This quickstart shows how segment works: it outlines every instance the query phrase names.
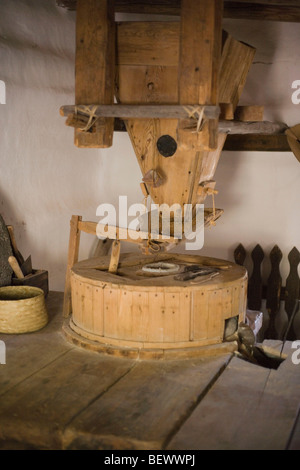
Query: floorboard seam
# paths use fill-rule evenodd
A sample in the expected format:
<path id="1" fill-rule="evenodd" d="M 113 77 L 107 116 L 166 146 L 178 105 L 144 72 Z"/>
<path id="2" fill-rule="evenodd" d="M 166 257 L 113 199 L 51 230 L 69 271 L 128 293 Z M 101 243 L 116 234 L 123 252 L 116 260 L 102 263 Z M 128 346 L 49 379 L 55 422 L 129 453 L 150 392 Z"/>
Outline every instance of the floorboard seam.
<path id="1" fill-rule="evenodd" d="M 46 368 L 47 367 L 52 364 L 59 359 L 71 351 L 75 349 L 75 347 L 70 347 L 70 349 L 57 356 L 52 360 L 43 366 L 38 369 L 34 372 L 24 378 L 7 390 L 1 394 L 0 392 L 0 397 L 2 397 L 6 395 L 6 394 L 10 392 L 16 387 L 17 387 L 22 384 L 22 383 L 35 375 Z"/>
<path id="2" fill-rule="evenodd" d="M 207 386 L 203 390 L 197 399 L 195 403 L 192 404 L 180 421 L 165 439 L 161 448 L 166 449 L 172 439 L 179 431 L 184 424 L 208 393 L 226 369 L 234 356 L 233 353 L 226 363 L 222 365 L 218 371 L 213 377 Z"/>
<path id="3" fill-rule="evenodd" d="M 80 410 L 73 416 L 70 419 L 64 426 L 62 430 L 62 438 L 64 437 L 65 433 L 68 429 L 68 428 L 77 417 L 81 414 L 100 398 L 119 382 L 121 380 L 134 369 L 137 365 L 135 362 L 134 364 L 132 364 L 130 368 L 113 382 L 105 389 L 95 397 L 85 406 Z"/>

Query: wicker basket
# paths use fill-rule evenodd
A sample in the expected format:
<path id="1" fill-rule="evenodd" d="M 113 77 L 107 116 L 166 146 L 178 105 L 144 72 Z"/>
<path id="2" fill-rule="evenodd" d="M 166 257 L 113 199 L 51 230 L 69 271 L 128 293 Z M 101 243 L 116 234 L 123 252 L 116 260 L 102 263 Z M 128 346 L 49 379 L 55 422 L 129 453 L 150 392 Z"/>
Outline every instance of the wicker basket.
<path id="1" fill-rule="evenodd" d="M 35 287 L 27 286 L 10 286 L 0 288 L 0 333 L 15 334 L 32 332 L 43 328 L 48 322 L 48 316 L 46 308 L 44 294 L 43 290 Z"/>

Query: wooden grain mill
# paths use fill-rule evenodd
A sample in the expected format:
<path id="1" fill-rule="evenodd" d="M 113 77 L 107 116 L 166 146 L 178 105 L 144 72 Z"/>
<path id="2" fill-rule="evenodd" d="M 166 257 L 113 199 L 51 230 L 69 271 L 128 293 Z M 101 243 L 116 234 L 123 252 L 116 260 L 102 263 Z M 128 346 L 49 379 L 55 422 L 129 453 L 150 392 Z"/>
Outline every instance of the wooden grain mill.
<path id="1" fill-rule="evenodd" d="M 195 207 L 216 193 L 214 175 L 228 133 L 250 133 L 256 131 L 258 126 L 265 129 L 265 133 L 277 133 L 285 130 L 285 125 L 262 122 L 262 107 L 237 107 L 255 52 L 254 48 L 236 40 L 222 30 L 223 0 L 181 0 L 179 21 L 115 22 L 114 2 L 110 0 L 77 0 L 75 106 L 62 106 L 61 114 L 67 117 L 67 125 L 75 127 L 75 145 L 84 148 L 106 148 L 112 146 L 114 130 L 125 124 L 143 175 L 141 186 L 144 196 L 149 196 L 154 203 Z M 86 222 L 73 216 L 72 220 L 65 300 L 65 315 L 71 311 L 71 295 L 73 307 L 70 336 L 79 343 L 83 338 L 97 344 L 96 349 L 107 345 L 115 351 L 151 351 L 152 356 L 165 354 L 171 350 L 194 350 L 224 341 L 224 322 L 231 318 L 244 319 L 246 304 L 246 269 L 219 260 L 162 253 L 180 242 L 171 235 L 169 240 L 159 238 L 155 244 L 155 251 L 149 243 L 151 227 L 146 241 L 142 236 L 133 241 L 144 249 L 149 248 L 149 257 L 120 256 L 119 241 L 114 242 L 112 257 L 77 263 L 80 231 L 96 234 L 96 223 Z M 200 278 L 177 277 L 168 271 L 149 274 L 142 272 L 145 264 L 165 262 L 177 267 L 177 275 L 193 271 L 195 265 L 215 270 Z M 215 208 L 213 203 L 213 208 L 205 210 L 205 225 L 214 224 L 223 211 Z"/>

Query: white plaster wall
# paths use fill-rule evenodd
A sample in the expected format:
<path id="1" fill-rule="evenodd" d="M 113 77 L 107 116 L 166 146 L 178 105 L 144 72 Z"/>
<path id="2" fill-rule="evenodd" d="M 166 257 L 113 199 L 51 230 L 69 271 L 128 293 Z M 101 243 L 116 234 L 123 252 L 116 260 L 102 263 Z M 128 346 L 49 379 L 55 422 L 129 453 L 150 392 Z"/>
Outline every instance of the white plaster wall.
<path id="1" fill-rule="evenodd" d="M 0 33 L 0 79 L 5 81 L 7 93 L 6 104 L 0 106 L 1 135 L 0 144 L 1 165 L 0 180 L 0 210 L 7 224 L 14 225 L 20 249 L 24 256 L 32 255 L 34 268 L 49 269 L 51 290 L 63 290 L 67 254 L 70 216 L 78 213 L 88 220 L 96 220 L 96 207 L 103 202 L 117 204 L 119 195 L 128 195 L 130 203 L 141 202 L 142 197 L 139 186 L 141 174 L 127 135 L 115 132 L 113 148 L 106 150 L 78 150 L 73 143 L 73 130 L 66 127 L 58 111 L 61 104 L 74 104 L 75 14 L 55 6 L 54 0 L 1 0 Z M 283 261 L 284 273 L 288 273 L 286 254 L 295 245 L 299 248 L 300 223 L 298 214 L 299 198 L 300 165 L 291 152 L 283 153 L 223 152 L 215 177 L 219 194 L 216 199 L 216 205 L 224 209 L 225 213 L 215 227 L 205 232 L 205 245 L 202 254 L 231 259 L 234 248 L 241 241 L 248 250 L 260 243 L 267 253 L 277 242 L 285 256 Z M 300 106 L 293 105 L 291 99 L 293 81 L 300 78 L 299 55 L 300 29 L 298 24 L 225 20 L 224 27 L 237 38 L 257 47 L 257 54 L 242 99 L 242 104 L 264 104 L 266 108 L 265 118 L 272 120 L 281 120 L 293 125 L 300 122 Z M 96 243 L 90 236 L 83 236 L 80 257 L 88 257 Z"/>

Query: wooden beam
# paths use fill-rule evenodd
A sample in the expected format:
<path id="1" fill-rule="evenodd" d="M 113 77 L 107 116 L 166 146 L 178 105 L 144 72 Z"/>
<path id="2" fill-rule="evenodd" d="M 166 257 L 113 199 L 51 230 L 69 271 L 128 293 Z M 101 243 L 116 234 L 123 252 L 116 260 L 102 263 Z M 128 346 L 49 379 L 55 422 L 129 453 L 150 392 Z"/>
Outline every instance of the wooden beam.
<path id="1" fill-rule="evenodd" d="M 227 2 L 224 11 L 224 18 L 239 19 L 262 20 L 272 21 L 293 22 L 300 22 L 300 5 L 296 6 L 264 4 L 243 3 L 237 2 Z"/>
<path id="2" fill-rule="evenodd" d="M 230 151 L 259 151 L 266 152 L 270 151 L 275 152 L 291 152 L 287 139 L 286 135 L 282 134 L 278 135 L 259 135 L 254 134 L 250 135 L 228 135 L 223 150 Z"/>
<path id="3" fill-rule="evenodd" d="M 277 21 L 300 22 L 300 0 L 224 0 L 224 18 L 266 20 Z M 180 0 L 133 0 L 129 1 L 125 0 L 116 0 L 116 12 L 125 13 L 133 13 L 152 14 L 180 16 Z M 56 0 L 57 6 L 65 7 L 71 10 L 76 10 L 77 0 Z"/>
<path id="4" fill-rule="evenodd" d="M 64 292 L 63 315 L 66 319 L 70 314 L 72 310 L 71 297 L 71 269 L 78 260 L 79 249 L 80 239 L 80 233 L 79 224 L 81 220 L 81 216 L 77 216 L 73 215 L 70 222 L 70 233 L 69 240 L 68 257 L 66 273 L 65 288 Z"/>
<path id="5" fill-rule="evenodd" d="M 263 121 L 264 106 L 253 105 L 243 106 L 237 106 L 235 112 L 233 104 L 229 103 L 220 103 L 220 119 L 230 120 L 234 119 L 238 121 Z"/>
<path id="6" fill-rule="evenodd" d="M 242 121 L 247 122 L 252 121 L 263 121 L 264 111 L 264 106 L 254 105 L 250 106 L 237 106 L 236 110 L 234 114 L 234 119 L 238 121 Z"/>
<path id="7" fill-rule="evenodd" d="M 218 88 L 222 38 L 222 18 L 223 0 L 181 0 L 180 45 L 178 76 L 179 104 L 191 104 L 217 105 L 218 99 Z M 218 119 L 206 122 L 201 132 L 186 134 L 184 121 L 179 122 L 178 129 L 178 144 L 190 147 L 209 150 L 217 148 Z"/>
<path id="8" fill-rule="evenodd" d="M 115 42 L 114 0 L 78 0 L 77 5 L 76 38 L 75 92 L 75 103 L 78 105 L 83 104 L 87 105 L 94 104 L 113 104 L 114 98 Z M 75 144 L 79 147 L 87 148 L 100 147 L 110 147 L 112 143 L 114 126 L 114 122 L 113 118 L 98 119 L 95 125 L 88 133 L 89 123 L 84 132 L 79 129 L 75 129 Z"/>
<path id="9" fill-rule="evenodd" d="M 159 106 L 155 105 L 112 105 L 110 106 L 98 106 L 95 112 L 95 116 L 114 117 L 122 117 L 123 119 L 132 118 L 184 119 L 187 116 L 187 112 L 188 106 L 164 105 Z M 258 121 L 245 121 L 221 120 L 218 124 L 217 131 L 224 134 L 246 134 L 277 135 L 285 132 L 288 127 L 285 123 L 278 122 Z M 71 119 L 69 119 L 68 125 L 74 127 L 82 125 L 83 119 L 75 120 L 74 115 L 75 106 L 70 105 L 61 107 L 61 115 L 66 116 L 71 115 Z M 191 118 L 184 120 L 186 133 L 197 127 L 197 120 Z M 208 118 L 218 116 L 218 107 L 203 107 L 207 110 L 207 114 L 203 114 Z M 78 116 L 84 108 L 78 107 Z M 197 106 L 194 106 L 193 108 L 197 109 Z"/>
<path id="10" fill-rule="evenodd" d="M 96 117 L 117 117 L 125 119 L 136 118 L 154 118 L 181 119 L 188 118 L 189 114 L 193 114 L 193 110 L 195 110 L 195 118 L 201 107 L 199 104 L 191 105 L 187 104 L 183 105 L 124 105 L 120 104 L 108 105 L 100 105 L 95 108 L 94 104 L 86 106 L 78 106 L 68 105 L 60 107 L 60 115 L 65 116 L 76 113 L 79 115 L 85 115 L 89 116 L 93 111 Z M 220 111 L 219 106 L 213 105 L 215 106 L 204 105 L 203 116 L 208 119 L 214 119 L 218 118 Z"/>
<path id="11" fill-rule="evenodd" d="M 270 135 L 274 135 L 283 134 L 288 127 L 285 123 L 277 122 L 260 121 L 256 122 L 229 121 L 228 121 L 219 121 L 219 132 L 229 134 L 251 134 Z"/>
<path id="12" fill-rule="evenodd" d="M 116 274 L 118 270 L 119 261 L 120 255 L 121 245 L 120 240 L 114 240 L 112 245 L 112 249 L 109 267 L 108 272 L 111 273 Z"/>

